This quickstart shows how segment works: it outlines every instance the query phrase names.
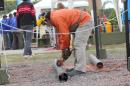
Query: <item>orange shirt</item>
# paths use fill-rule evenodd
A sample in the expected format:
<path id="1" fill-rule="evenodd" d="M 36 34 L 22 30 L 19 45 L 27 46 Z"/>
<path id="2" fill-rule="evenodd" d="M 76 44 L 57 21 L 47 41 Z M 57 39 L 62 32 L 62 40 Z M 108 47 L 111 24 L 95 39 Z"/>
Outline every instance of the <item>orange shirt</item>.
<path id="1" fill-rule="evenodd" d="M 69 30 L 70 25 L 71 25 L 77 22 L 77 20 L 78 22 L 80 17 L 80 25 L 82 25 L 88 22 L 91 18 L 90 14 L 86 12 L 82 11 L 82 15 L 81 13 L 80 15 L 81 11 L 77 9 L 62 9 L 60 10 L 56 10 L 51 12 L 51 16 L 50 19 L 52 24 L 56 27 L 56 30 L 59 34 L 60 32 L 59 37 L 59 47 L 60 49 L 69 48 L 70 44 L 70 34 L 65 34 L 63 33 L 67 33 L 71 32 Z M 80 16 L 81 14 L 81 18 Z"/>

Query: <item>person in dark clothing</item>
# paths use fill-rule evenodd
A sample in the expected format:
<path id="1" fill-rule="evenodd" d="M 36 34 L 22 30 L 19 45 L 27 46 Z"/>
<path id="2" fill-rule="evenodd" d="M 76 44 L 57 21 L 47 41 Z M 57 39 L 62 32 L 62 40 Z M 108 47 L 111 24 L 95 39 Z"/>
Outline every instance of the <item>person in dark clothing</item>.
<path id="1" fill-rule="evenodd" d="M 13 13 L 14 16 L 12 20 L 12 27 L 13 25 L 12 30 L 14 31 L 13 34 L 13 40 L 12 47 L 14 50 L 17 49 L 22 49 L 24 45 L 23 34 L 20 32 L 15 31 L 17 30 L 17 23 L 16 16 L 16 12 Z"/>
<path id="2" fill-rule="evenodd" d="M 36 21 L 35 10 L 33 4 L 31 3 L 27 0 L 23 0 L 23 1 L 19 6 L 18 4 L 17 11 L 17 27 L 24 30 L 27 30 L 23 32 L 24 34 L 24 43 L 25 41 L 24 46 L 24 51 L 23 55 L 26 57 L 27 57 L 32 55 L 31 45 L 32 37 L 32 31 L 33 27 L 37 26 L 36 25 Z"/>

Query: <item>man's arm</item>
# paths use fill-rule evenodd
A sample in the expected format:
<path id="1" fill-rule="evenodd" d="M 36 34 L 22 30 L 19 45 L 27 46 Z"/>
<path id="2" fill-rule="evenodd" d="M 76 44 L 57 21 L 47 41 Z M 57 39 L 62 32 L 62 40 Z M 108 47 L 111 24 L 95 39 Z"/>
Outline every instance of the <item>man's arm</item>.
<path id="1" fill-rule="evenodd" d="M 62 51 L 62 58 L 58 61 L 61 62 L 62 65 L 62 62 L 66 61 L 69 57 L 71 54 L 71 52 L 69 48 L 70 44 L 70 35 L 68 26 L 65 21 L 64 23 L 64 20 L 60 20 L 59 18 L 59 21 L 54 21 L 56 22 L 56 26 L 55 24 L 57 30 L 59 34 L 58 33 L 59 39 L 58 38 L 59 42 L 59 47 Z"/>

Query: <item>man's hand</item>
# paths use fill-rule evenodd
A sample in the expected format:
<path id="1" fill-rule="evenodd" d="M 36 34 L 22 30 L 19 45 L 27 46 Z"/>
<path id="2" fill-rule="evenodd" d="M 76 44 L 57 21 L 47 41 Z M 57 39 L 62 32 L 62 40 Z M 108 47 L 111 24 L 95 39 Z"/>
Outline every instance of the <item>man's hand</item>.
<path id="1" fill-rule="evenodd" d="M 63 49 L 62 52 L 62 59 L 61 57 L 58 61 L 57 59 L 57 64 L 56 62 L 57 66 L 63 66 L 65 60 L 67 60 L 71 54 L 71 52 L 69 48 L 65 48 L 67 49 Z"/>
<path id="2" fill-rule="evenodd" d="M 58 67 L 59 66 L 63 66 L 64 64 L 64 60 L 62 58 L 56 61 L 58 62 L 56 63 Z"/>
<path id="3" fill-rule="evenodd" d="M 71 54 L 71 52 L 69 48 L 66 48 L 62 50 L 62 57 L 64 61 L 68 59 Z"/>

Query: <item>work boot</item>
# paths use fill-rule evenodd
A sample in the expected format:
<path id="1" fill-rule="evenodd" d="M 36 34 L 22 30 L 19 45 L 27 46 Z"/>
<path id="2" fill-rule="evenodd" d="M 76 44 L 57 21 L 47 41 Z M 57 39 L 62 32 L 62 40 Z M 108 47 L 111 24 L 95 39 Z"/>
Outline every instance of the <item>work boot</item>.
<path id="1" fill-rule="evenodd" d="M 73 68 L 69 68 L 71 69 L 66 69 L 66 72 L 69 72 L 75 69 Z"/>
<path id="2" fill-rule="evenodd" d="M 72 70 L 68 72 L 67 71 L 67 75 L 71 77 L 77 75 L 86 74 L 86 72 L 84 72 L 77 70 L 74 69 Z"/>

